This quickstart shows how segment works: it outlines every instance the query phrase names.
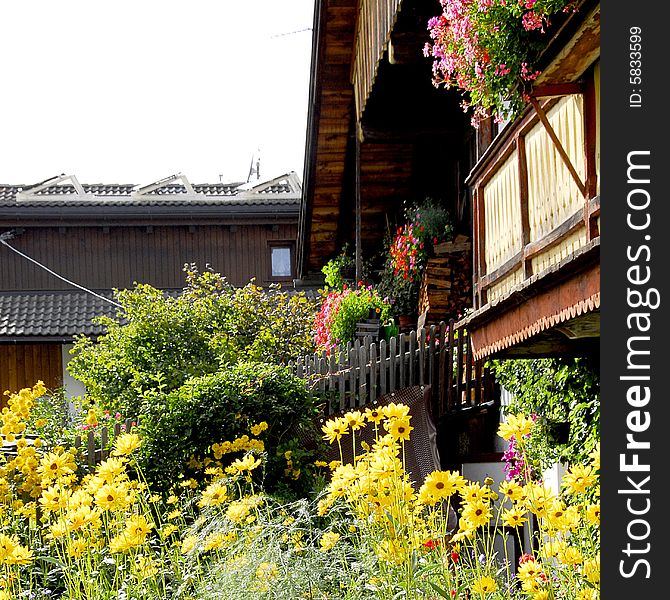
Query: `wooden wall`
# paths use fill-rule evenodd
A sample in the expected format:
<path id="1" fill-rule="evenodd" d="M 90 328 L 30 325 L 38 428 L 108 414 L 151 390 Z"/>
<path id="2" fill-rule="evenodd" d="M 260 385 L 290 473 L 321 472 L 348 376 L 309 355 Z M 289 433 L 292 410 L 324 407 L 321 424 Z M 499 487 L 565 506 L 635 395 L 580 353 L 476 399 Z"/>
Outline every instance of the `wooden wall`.
<path id="1" fill-rule="evenodd" d="M 284 241 L 294 245 L 297 233 L 297 224 L 279 224 L 278 225 L 200 226 L 134 226 L 40 227 L 28 228 L 13 240 L 13 246 L 66 278 L 93 289 L 103 289 L 132 287 L 134 282 L 147 283 L 160 288 L 182 288 L 185 282 L 182 270 L 184 263 L 195 262 L 202 271 L 208 263 L 235 285 L 244 285 L 254 276 L 258 284 L 267 284 L 271 278 L 270 241 Z M 0 262 L 0 280 L 3 290 L 47 290 L 70 289 L 68 285 L 23 258 L 4 249 Z"/>
<path id="2" fill-rule="evenodd" d="M 4 406 L 8 397 L 4 395 L 4 391 L 16 392 L 25 387 L 32 387 L 38 380 L 42 380 L 48 388 L 56 388 L 62 386 L 62 357 L 60 344 L 2 344 L 0 348 L 0 406 Z"/>

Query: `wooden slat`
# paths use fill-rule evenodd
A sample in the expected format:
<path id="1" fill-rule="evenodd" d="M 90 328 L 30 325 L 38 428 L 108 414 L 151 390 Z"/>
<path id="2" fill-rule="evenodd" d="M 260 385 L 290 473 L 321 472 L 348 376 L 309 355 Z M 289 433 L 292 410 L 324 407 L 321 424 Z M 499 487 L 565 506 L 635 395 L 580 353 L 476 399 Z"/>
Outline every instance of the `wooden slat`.
<path id="1" fill-rule="evenodd" d="M 356 406 L 357 384 L 357 375 L 358 353 L 358 348 L 354 346 L 348 345 L 348 354 L 350 370 L 349 372 L 350 392 L 350 397 L 346 408 L 351 408 Z"/>
<path id="2" fill-rule="evenodd" d="M 101 431 L 100 440 L 100 456 L 101 460 L 106 460 L 109 455 L 109 450 L 107 449 L 107 445 L 109 440 L 108 431 L 107 427 L 102 427 Z"/>
<path id="3" fill-rule="evenodd" d="M 398 338 L 394 336 L 391 339 L 389 343 L 389 387 L 388 391 L 390 392 L 396 390 L 396 378 L 398 365 L 397 362 L 397 351 L 398 353 L 397 342 Z"/>
<path id="4" fill-rule="evenodd" d="M 407 386 L 406 351 L 406 337 L 404 333 L 400 333 L 399 338 L 398 347 L 399 355 L 399 390 Z"/>
<path id="5" fill-rule="evenodd" d="M 425 354 L 426 350 L 426 329 L 422 327 L 418 333 L 418 372 L 417 383 L 422 386 L 425 385 L 425 380 L 426 358 Z"/>
<path id="6" fill-rule="evenodd" d="M 417 381 L 417 341 L 416 330 L 411 330 L 409 336 L 409 364 L 408 385 L 411 386 L 415 385 Z"/>
<path id="7" fill-rule="evenodd" d="M 94 468 L 96 461 L 96 457 L 95 453 L 96 449 L 95 444 L 95 435 L 93 431 L 89 429 L 87 436 L 87 463 L 89 468 L 92 469 Z"/>
<path id="8" fill-rule="evenodd" d="M 435 325 L 431 325 L 429 331 L 428 354 L 428 368 L 427 381 L 434 393 L 437 387 L 436 376 L 436 366 L 435 362 L 436 356 L 436 336 L 439 330 Z"/>
<path id="9" fill-rule="evenodd" d="M 445 411 L 445 400 L 447 397 L 447 384 L 446 369 L 447 359 L 450 359 L 450 355 L 451 347 L 446 344 L 448 344 L 447 329 L 447 325 L 443 320 L 440 324 L 440 346 L 438 370 L 438 411 L 436 416 L 441 416 Z"/>
<path id="10" fill-rule="evenodd" d="M 475 372 L 474 377 L 474 404 L 477 406 L 481 404 L 482 400 L 482 365 L 483 361 L 479 360 L 474 363 L 474 368 Z"/>
<path id="11" fill-rule="evenodd" d="M 525 138 L 518 134 L 517 142 L 519 190 L 522 248 L 525 248 L 530 241 L 529 208 L 528 175 L 528 169 L 525 145 Z M 524 257 L 523 260 L 523 278 L 526 279 L 532 275 L 531 262 Z"/>
<path id="12" fill-rule="evenodd" d="M 359 384 L 359 388 L 358 406 L 363 406 L 366 404 L 369 392 L 367 380 L 367 350 L 365 345 L 361 345 L 358 350 L 359 358 L 358 362 L 359 376 L 358 382 Z"/>
<path id="13" fill-rule="evenodd" d="M 456 395 L 454 389 L 453 372 L 454 358 L 454 354 L 453 350 L 454 346 L 454 319 L 449 320 L 448 341 L 447 347 L 448 349 L 448 354 L 446 358 L 446 381 L 447 403 L 447 410 L 450 411 L 454 410 L 456 406 Z"/>
<path id="14" fill-rule="evenodd" d="M 464 337 L 460 331 L 457 340 L 457 351 L 456 374 L 456 407 L 461 407 L 463 401 L 462 397 L 463 385 L 463 366 L 464 361 L 463 352 L 463 347 Z"/>
<path id="15" fill-rule="evenodd" d="M 338 353 L 338 372 L 339 402 L 340 411 L 344 411 L 346 399 L 346 383 L 345 378 L 346 358 L 347 358 L 345 349 L 340 349 Z"/>
<path id="16" fill-rule="evenodd" d="M 326 356 L 326 371 L 327 375 L 326 380 L 326 390 L 327 388 L 329 399 L 331 396 L 335 389 L 335 373 L 337 368 L 335 356 L 335 352 L 331 352 L 330 354 Z"/>
<path id="17" fill-rule="evenodd" d="M 387 392 L 387 378 L 388 370 L 387 347 L 387 343 L 385 339 L 379 341 L 379 392 L 381 396 L 385 395 Z"/>
<path id="18" fill-rule="evenodd" d="M 375 403 L 377 396 L 377 375 L 379 366 L 377 360 L 377 348 L 376 344 L 369 344 L 369 362 L 370 366 L 369 373 L 369 403 Z"/>
<path id="19" fill-rule="evenodd" d="M 465 331 L 462 332 L 464 338 L 465 350 L 465 405 L 472 405 L 472 398 L 471 394 L 472 386 L 472 360 L 473 356 L 472 345 L 469 338 L 465 335 Z"/>
<path id="20" fill-rule="evenodd" d="M 7 386 L 9 390 L 14 391 L 19 391 L 20 388 L 17 376 L 17 347 L 13 345 L 8 347 L 8 382 Z"/>

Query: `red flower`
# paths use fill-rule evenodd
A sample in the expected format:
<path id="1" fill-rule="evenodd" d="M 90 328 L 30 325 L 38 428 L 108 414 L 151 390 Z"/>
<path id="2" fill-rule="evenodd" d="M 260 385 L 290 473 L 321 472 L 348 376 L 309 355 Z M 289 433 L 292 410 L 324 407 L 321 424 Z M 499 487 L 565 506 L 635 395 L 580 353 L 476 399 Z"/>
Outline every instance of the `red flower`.
<path id="1" fill-rule="evenodd" d="M 426 542 L 424 542 L 423 546 L 429 550 L 433 550 L 440 544 L 439 540 L 428 539 Z"/>

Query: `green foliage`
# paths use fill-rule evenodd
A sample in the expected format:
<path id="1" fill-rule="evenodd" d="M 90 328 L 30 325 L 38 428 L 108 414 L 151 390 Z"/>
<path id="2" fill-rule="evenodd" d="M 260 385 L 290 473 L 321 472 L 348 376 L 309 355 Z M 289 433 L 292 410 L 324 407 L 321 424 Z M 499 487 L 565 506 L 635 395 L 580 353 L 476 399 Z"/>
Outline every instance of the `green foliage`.
<path id="1" fill-rule="evenodd" d="M 439 201 L 432 198 L 427 198 L 420 202 L 416 202 L 405 209 L 405 215 L 406 221 L 414 226 L 416 237 L 426 245 L 428 252 L 432 251 L 432 246 L 438 243 L 451 240 L 453 235 L 453 228 L 449 211 L 441 205 Z"/>
<path id="2" fill-rule="evenodd" d="M 600 409 L 600 386 L 598 366 L 586 358 L 570 359 L 532 359 L 495 361 L 493 365 L 497 381 L 514 396 L 513 403 L 507 408 L 506 413 L 520 413 L 537 416 L 537 424 L 529 441 L 524 445 L 532 466 L 538 473 L 557 461 L 573 464 L 588 462 L 588 455 L 599 441 Z M 569 433 L 567 440 L 560 440 L 560 424 L 569 424 Z"/>
<path id="3" fill-rule="evenodd" d="M 47 449 L 57 445 L 65 443 L 68 439 L 67 430 L 71 423 L 71 417 L 69 413 L 68 401 L 63 388 L 59 388 L 46 395 L 36 398 L 29 417 L 26 423 L 26 430 L 28 434 L 39 436 Z"/>
<path id="4" fill-rule="evenodd" d="M 290 295 L 276 286 L 267 291 L 251 282 L 242 288 L 232 288 L 221 275 L 210 272 L 199 273 L 195 265 L 186 265 L 187 286 L 179 296 L 171 296 L 149 285 L 141 284 L 130 290 L 118 291 L 115 298 L 124 307 L 116 318 L 98 319 L 108 330 L 95 341 L 81 336 L 75 342 L 68 371 L 87 386 L 87 399 L 123 416 L 138 416 L 152 410 L 151 394 L 160 389 L 161 393 L 178 389 L 190 378 L 215 373 L 223 366 L 249 360 L 281 363 L 312 350 L 312 327 L 316 304 L 302 293 Z"/>
<path id="5" fill-rule="evenodd" d="M 386 260 L 385 267 L 382 272 L 380 282 L 377 288 L 378 292 L 383 298 L 387 298 L 391 305 L 392 314 L 397 316 L 402 315 L 412 315 L 417 313 L 419 293 L 420 279 L 413 280 L 400 274 L 395 274 L 390 256 Z"/>
<path id="6" fill-rule="evenodd" d="M 306 494 L 311 487 L 308 468 L 302 464 L 313 459 L 308 447 L 303 447 L 303 454 L 295 459 L 296 469 L 304 469 L 301 477 L 287 479 L 284 475 L 286 461 L 282 453 L 288 442 L 297 438 L 315 442 L 318 438 L 314 431 L 314 422 L 318 411 L 306 388 L 305 381 L 290 373 L 287 367 L 254 362 L 242 362 L 213 373 L 191 378 L 180 387 L 166 394 L 155 394 L 152 410 L 143 415 L 140 425 L 143 444 L 140 450 L 139 460 L 151 488 L 167 490 L 180 479 L 195 476 L 196 471 L 184 467 L 192 456 L 201 459 L 209 457 L 212 444 L 249 434 L 252 425 L 266 420 L 269 426 L 262 436 L 268 457 L 264 488 L 269 491 L 280 491 L 287 495 Z"/>
<path id="7" fill-rule="evenodd" d="M 390 305 L 384 301 L 377 291 L 370 287 L 363 287 L 344 294 L 334 315 L 330 330 L 331 338 L 343 344 L 354 339 L 357 323 L 371 317 L 378 318 L 384 323 L 389 317 Z"/>
<path id="8" fill-rule="evenodd" d="M 349 244 L 345 243 L 340 254 L 326 263 L 321 270 L 325 277 L 324 282 L 328 288 L 338 291 L 344 290 L 346 286 L 356 283 L 355 278 L 356 262 L 355 257 L 350 254 Z M 360 278 L 361 282 L 367 282 L 370 276 L 372 260 L 362 260 Z"/>
<path id="9" fill-rule="evenodd" d="M 355 259 L 349 253 L 348 244 L 345 244 L 340 254 L 326 263 L 322 269 L 325 279 L 325 284 L 330 288 L 340 291 L 343 289 L 347 281 L 351 281 L 351 277 L 346 277 L 346 272 L 355 269 Z"/>

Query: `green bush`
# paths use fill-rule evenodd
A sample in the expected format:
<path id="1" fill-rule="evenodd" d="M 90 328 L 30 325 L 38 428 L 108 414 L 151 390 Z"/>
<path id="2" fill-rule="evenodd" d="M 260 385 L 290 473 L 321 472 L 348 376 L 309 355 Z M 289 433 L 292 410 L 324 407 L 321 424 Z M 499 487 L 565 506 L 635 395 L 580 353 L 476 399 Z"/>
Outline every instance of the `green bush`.
<path id="1" fill-rule="evenodd" d="M 144 399 L 157 391 L 163 393 L 178 389 L 190 378 L 214 373 L 224 366 L 248 360 L 282 363 L 313 350 L 312 329 L 316 305 L 302 293 L 288 294 L 275 285 L 267 291 L 251 282 L 242 288 L 232 288 L 221 275 L 210 272 L 199 273 L 194 265 L 185 266 L 187 285 L 179 296 L 171 296 L 145 283 L 116 294 L 117 301 L 124 307 L 116 318 L 99 318 L 107 332 L 95 341 L 82 336 L 76 339 L 68 371 L 87 387 L 87 400 L 113 412 L 129 417 L 144 415 L 152 408 Z"/>
<path id="2" fill-rule="evenodd" d="M 535 416 L 537 424 L 530 439 L 524 445 L 535 473 L 540 473 L 556 461 L 573 464 L 588 463 L 589 455 L 600 438 L 600 385 L 598 365 L 585 358 L 569 359 L 514 359 L 493 362 L 496 380 L 514 396 L 513 402 L 507 409 L 506 413 L 520 413 Z M 558 425 L 569 430 L 567 439 L 560 439 Z"/>
<path id="3" fill-rule="evenodd" d="M 187 380 L 181 387 L 166 394 L 155 393 L 151 398 L 152 404 L 142 417 L 140 426 L 143 443 L 140 452 L 140 463 L 152 489 L 165 491 L 180 479 L 194 476 L 198 469 L 184 468 L 193 456 L 200 460 L 211 456 L 210 449 L 213 444 L 250 434 L 251 427 L 262 421 L 268 422 L 268 429 L 259 437 L 264 441 L 268 459 L 264 483 L 265 489 L 286 496 L 306 494 L 310 489 L 312 482 L 310 477 L 313 460 L 311 449 L 316 450 L 318 437 L 314 424 L 318 411 L 306 388 L 305 381 L 290 373 L 287 367 L 255 362 L 242 362 L 216 372 Z M 299 440 L 303 451 L 300 464 L 301 476 L 296 479 L 285 477 L 286 462 L 283 453 L 295 440 Z M 223 459 L 241 458 L 239 453 Z"/>
<path id="4" fill-rule="evenodd" d="M 333 317 L 330 332 L 331 338 L 341 343 L 346 343 L 354 340 L 356 331 L 356 324 L 372 316 L 384 322 L 389 318 L 390 307 L 389 303 L 384 301 L 377 291 L 370 287 L 365 287 L 354 290 L 346 290 Z"/>

